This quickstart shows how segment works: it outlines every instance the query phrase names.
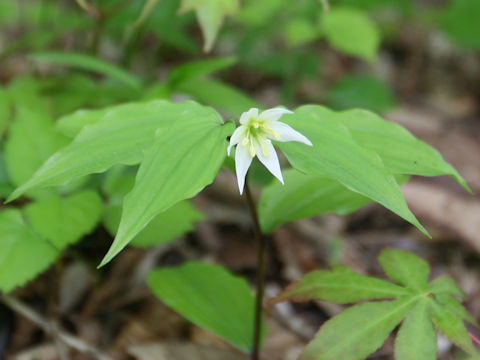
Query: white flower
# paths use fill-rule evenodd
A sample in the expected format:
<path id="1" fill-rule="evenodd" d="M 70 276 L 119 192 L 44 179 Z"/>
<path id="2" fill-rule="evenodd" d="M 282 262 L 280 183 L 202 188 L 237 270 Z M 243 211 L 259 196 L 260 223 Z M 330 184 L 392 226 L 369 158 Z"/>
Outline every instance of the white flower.
<path id="1" fill-rule="evenodd" d="M 284 182 L 280 167 L 279 161 L 271 140 L 283 142 L 296 141 L 312 146 L 312 144 L 307 138 L 284 123 L 278 121 L 282 115 L 294 113 L 291 111 L 280 108 L 275 108 L 264 111 L 259 114 L 258 108 L 252 108 L 242 114 L 239 121 L 240 125 L 232 134 L 227 152 L 230 155 L 231 148 L 236 145 L 235 161 L 238 184 L 241 195 L 244 189 L 245 179 L 248 170 L 254 157 L 257 156 L 261 163 L 283 184 Z"/>

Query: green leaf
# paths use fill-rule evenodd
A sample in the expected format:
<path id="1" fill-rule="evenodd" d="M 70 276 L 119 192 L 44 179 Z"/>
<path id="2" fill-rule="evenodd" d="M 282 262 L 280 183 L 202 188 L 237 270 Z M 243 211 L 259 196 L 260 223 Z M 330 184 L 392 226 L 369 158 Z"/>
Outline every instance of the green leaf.
<path id="1" fill-rule="evenodd" d="M 285 29 L 285 34 L 286 40 L 288 45 L 292 47 L 302 45 L 306 43 L 310 42 L 316 39 L 320 34 L 316 25 L 311 22 L 307 19 L 302 18 L 294 19 L 288 23 Z"/>
<path id="2" fill-rule="evenodd" d="M 476 320 L 472 316 L 459 301 L 452 296 L 443 294 L 441 295 L 436 295 L 435 297 L 436 301 L 440 304 L 446 309 L 454 313 L 462 319 L 466 320 L 473 324 L 478 326 Z"/>
<path id="3" fill-rule="evenodd" d="M 390 169 L 393 173 L 400 174 L 418 175 L 427 176 L 450 175 L 456 179 L 463 187 L 469 191 L 468 186 L 465 181 L 455 169 L 445 161 L 439 152 L 427 144 L 414 137 L 410 132 L 398 125 L 384 120 L 375 114 L 368 111 L 358 110 L 351 110 L 341 113 L 339 119 L 349 130 L 357 142 L 362 146 L 370 149 L 376 152 L 382 159 L 386 167 Z"/>
<path id="4" fill-rule="evenodd" d="M 437 340 L 435 331 L 428 310 L 428 298 L 418 302 L 404 321 L 397 335 L 395 343 L 395 360 L 435 360 L 437 357 Z"/>
<path id="5" fill-rule="evenodd" d="M 182 235 L 194 230 L 194 223 L 205 219 L 204 215 L 193 207 L 191 203 L 187 201 L 180 201 L 164 212 L 157 215 L 143 230 L 138 233 L 132 241 L 130 245 L 142 247 L 147 247 L 170 242 Z M 116 234 L 121 217 L 122 209 L 121 205 L 110 205 L 105 209 L 104 218 L 104 223 L 107 229 L 112 236 Z"/>
<path id="6" fill-rule="evenodd" d="M 55 195 L 27 205 L 24 209 L 25 216 L 34 229 L 38 233 L 51 242 L 58 250 L 62 250 L 69 245 L 74 243 L 93 230 L 96 226 L 100 219 L 102 210 L 102 200 L 96 192 L 91 190 L 86 190 L 64 198 Z"/>
<path id="7" fill-rule="evenodd" d="M 141 83 L 139 79 L 125 70 L 113 64 L 85 54 L 64 52 L 39 52 L 28 55 L 29 59 L 36 61 L 59 64 L 94 72 L 101 74 L 116 80 L 125 85 L 130 87 L 135 90 L 141 90 Z"/>
<path id="8" fill-rule="evenodd" d="M 36 112 L 25 108 L 17 108 L 15 118 L 10 126 L 8 139 L 5 143 L 5 160 L 9 176 L 13 184 L 18 186 L 27 181 L 44 162 L 47 159 L 59 148 L 68 143 L 68 139 L 59 134 L 55 133 L 52 129 L 53 121 L 40 112 Z"/>
<path id="9" fill-rule="evenodd" d="M 331 106 L 335 109 L 342 110 L 356 108 L 361 108 L 380 113 L 383 113 L 391 109 L 395 106 L 395 100 L 391 90 L 386 84 L 376 77 L 368 75 L 348 75 L 335 82 L 328 90 L 327 98 Z"/>
<path id="10" fill-rule="evenodd" d="M 337 181 L 325 177 L 305 175 L 293 169 L 283 171 L 285 186 L 276 181 L 265 187 L 259 201 L 258 208 L 260 221 L 263 232 L 268 233 L 283 223 L 322 214 L 329 212 L 334 212 L 343 215 L 352 212 L 370 201 L 370 199 L 350 190 Z"/>
<path id="11" fill-rule="evenodd" d="M 282 120 L 304 135 L 313 143 L 313 147 L 298 143 L 292 142 L 279 143 L 278 145 L 283 151 L 294 168 L 305 173 L 316 176 L 326 176 L 338 181 L 348 188 L 378 202 L 414 225 L 426 234 L 428 234 L 409 209 L 395 179 L 388 169 L 386 169 L 377 154 L 360 146 L 353 138 L 345 126 L 338 120 L 343 118 L 341 113 L 337 113 L 320 106 L 308 105 L 297 108 L 294 114 L 282 116 Z"/>
<path id="12" fill-rule="evenodd" d="M 19 210 L 13 209 L 10 209 L 0 212 L 0 290 L 7 292 L 11 291 L 16 287 L 24 284 L 46 268 L 54 261 L 58 254 L 54 246 L 31 229 L 26 225 Z"/>
<path id="13" fill-rule="evenodd" d="M 462 319 L 457 313 L 442 305 L 436 301 L 430 301 L 430 309 L 432 313 L 432 319 L 437 329 L 450 340 L 455 344 L 471 355 L 475 355 L 476 351 L 472 343 Z"/>
<path id="14" fill-rule="evenodd" d="M 194 10 L 203 33 L 204 39 L 204 51 L 208 52 L 212 49 L 218 33 L 226 16 L 233 16 L 238 12 L 240 5 L 239 0 L 182 0 L 181 3 L 179 12 L 183 13 Z"/>
<path id="15" fill-rule="evenodd" d="M 252 348 L 254 321 L 254 298 L 247 282 L 243 279 L 233 275 L 220 266 L 206 264 L 195 262 L 189 262 L 179 267 L 158 269 L 150 273 L 148 277 L 148 285 L 158 298 L 195 324 L 212 332 L 223 338 L 244 352 L 249 352 Z"/>
<path id="16" fill-rule="evenodd" d="M 426 261 L 410 252 L 398 249 L 387 249 L 382 251 L 378 258 L 380 264 L 388 276 L 393 280 L 409 288 L 419 291 L 424 291 L 427 287 L 427 282 L 430 270 L 428 263 Z"/>
<path id="17" fill-rule="evenodd" d="M 120 114 L 124 111 L 129 111 L 133 105 L 129 104 L 123 104 L 116 106 L 93 110 L 80 109 L 70 114 L 65 115 L 58 119 L 55 125 L 55 129 L 68 137 L 75 138 L 85 126 L 92 125 L 97 123 L 110 112 Z"/>
<path id="18" fill-rule="evenodd" d="M 0 138 L 2 137 L 7 127 L 10 120 L 10 102 L 8 98 L 8 93 L 1 86 L 0 89 Z"/>
<path id="19" fill-rule="evenodd" d="M 149 16 L 154 9 L 157 4 L 158 4 L 159 0 L 145 0 L 144 7 L 143 5 L 142 10 L 138 18 L 135 22 L 135 26 L 139 26 L 142 25 Z"/>
<path id="20" fill-rule="evenodd" d="M 440 24 L 442 28 L 450 38 L 458 44 L 464 47 L 476 50 L 480 50 L 480 38 L 478 35 L 480 32 L 480 25 L 478 21 L 478 16 L 480 13 L 480 2 L 477 0 L 454 0 L 449 2 L 440 17 Z"/>
<path id="21" fill-rule="evenodd" d="M 322 326 L 316 336 L 308 345 L 304 352 L 299 359 L 304 360 L 362 360 L 381 346 L 390 333 L 410 310 L 419 299 L 416 297 L 408 297 L 393 301 L 377 302 L 367 303 L 351 307 L 341 313 L 328 321 Z"/>
<path id="22" fill-rule="evenodd" d="M 467 298 L 466 297 L 465 293 L 461 290 L 455 281 L 449 276 L 440 276 L 431 281 L 428 285 L 428 290 L 436 295 L 444 295 L 442 294 L 450 295 L 454 295 L 458 296 L 463 299 Z"/>
<path id="23" fill-rule="evenodd" d="M 204 77 L 218 71 L 231 67 L 237 63 L 237 58 L 234 56 L 228 56 L 230 57 L 208 59 L 206 60 L 195 61 L 176 66 L 168 76 L 167 81 L 168 86 L 174 88 L 179 84 L 185 81 L 191 80 L 195 78 Z"/>
<path id="24" fill-rule="evenodd" d="M 174 123 L 187 123 L 193 118 L 201 121 L 218 118 L 218 113 L 210 108 L 204 107 L 193 102 L 175 103 L 158 100 L 146 103 L 132 103 L 98 111 L 83 113 L 86 123 L 93 121 L 93 125 L 85 126 L 70 145 L 57 152 L 24 184 L 15 190 L 8 200 L 13 200 L 29 189 L 42 186 L 62 184 L 89 174 L 103 172 L 117 164 L 125 164 L 129 165 L 138 164 L 143 158 L 143 152 L 154 142 L 155 132 L 159 129 L 165 130 Z"/>
<path id="25" fill-rule="evenodd" d="M 195 117 L 183 122 L 176 118 L 176 124 L 164 132 L 159 132 L 152 147 L 145 152 L 144 158 L 138 172 L 134 188 L 125 198 L 121 220 L 117 235 L 112 245 L 100 266 L 105 265 L 119 252 L 157 215 L 166 210 L 179 201 L 190 198 L 194 196 L 213 181 L 226 155 L 227 138 L 233 131 L 233 123 L 224 124 L 220 115 L 203 117 Z"/>
<path id="26" fill-rule="evenodd" d="M 229 115 L 238 117 L 243 112 L 253 107 L 259 107 L 258 103 L 248 95 L 233 87 L 218 80 L 202 79 L 193 79 L 191 80 L 182 82 L 177 88 L 177 90 L 192 96 L 192 97 L 201 102 L 223 110 L 229 113 Z"/>
<path id="27" fill-rule="evenodd" d="M 282 8 L 289 4 L 284 0 L 264 0 L 262 1 L 254 0 L 244 2 L 243 8 L 240 11 L 236 17 L 236 20 L 240 21 L 246 25 L 252 27 L 257 26 L 261 26 L 265 24 L 273 18 Z"/>
<path id="28" fill-rule="evenodd" d="M 407 296 L 411 293 L 404 288 L 384 280 L 359 274 L 345 267 L 338 267 L 331 271 L 319 270 L 311 272 L 304 276 L 300 281 L 296 282 L 289 286 L 277 296 L 268 302 L 272 304 L 288 300 L 293 301 L 307 301 L 317 299 L 341 303 L 349 303 L 369 299 L 378 299 L 395 298 L 403 296 Z"/>
<path id="29" fill-rule="evenodd" d="M 367 60 L 373 60 L 376 56 L 380 42 L 380 34 L 376 26 L 368 17 L 365 12 L 356 9 L 346 8 L 332 8 L 329 12 L 325 13 L 322 19 L 322 29 L 327 39 L 332 46 L 345 53 L 354 56 Z"/>

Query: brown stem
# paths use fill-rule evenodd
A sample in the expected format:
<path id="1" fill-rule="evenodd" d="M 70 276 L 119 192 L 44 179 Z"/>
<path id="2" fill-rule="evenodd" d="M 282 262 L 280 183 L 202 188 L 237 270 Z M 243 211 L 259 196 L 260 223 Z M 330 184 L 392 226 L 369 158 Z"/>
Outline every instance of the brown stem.
<path id="1" fill-rule="evenodd" d="M 258 215 L 247 177 L 245 187 L 245 193 L 252 218 L 254 227 L 253 226 L 256 243 L 257 242 L 258 247 L 257 254 L 257 263 L 256 300 L 255 309 L 254 332 L 253 347 L 251 355 L 251 360 L 260 360 L 260 344 L 262 328 L 262 322 L 263 302 L 265 279 L 265 263 L 266 239 L 263 235 L 261 229 Z"/>

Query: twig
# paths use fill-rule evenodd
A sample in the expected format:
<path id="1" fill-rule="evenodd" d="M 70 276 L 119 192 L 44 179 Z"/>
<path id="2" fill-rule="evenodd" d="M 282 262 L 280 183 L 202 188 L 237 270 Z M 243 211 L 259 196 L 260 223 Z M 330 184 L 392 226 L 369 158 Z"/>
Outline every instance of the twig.
<path id="1" fill-rule="evenodd" d="M 255 313 L 254 332 L 254 342 L 251 356 L 251 360 L 259 360 L 262 321 L 263 303 L 265 279 L 265 264 L 266 238 L 262 234 L 258 215 L 249 184 L 248 178 L 247 176 L 245 187 L 245 192 L 254 227 L 254 234 L 258 245 L 257 258 L 257 281 L 256 286 L 257 290 L 256 297 Z"/>
<path id="2" fill-rule="evenodd" d="M 99 360 L 112 360 L 109 356 L 105 355 L 101 351 L 85 342 L 79 338 L 69 334 L 63 331 L 43 317 L 43 316 L 22 302 L 9 295 L 0 295 L 0 298 L 2 302 L 13 310 L 31 321 L 55 339 L 58 339 L 68 346 L 82 353 L 89 354 Z"/>

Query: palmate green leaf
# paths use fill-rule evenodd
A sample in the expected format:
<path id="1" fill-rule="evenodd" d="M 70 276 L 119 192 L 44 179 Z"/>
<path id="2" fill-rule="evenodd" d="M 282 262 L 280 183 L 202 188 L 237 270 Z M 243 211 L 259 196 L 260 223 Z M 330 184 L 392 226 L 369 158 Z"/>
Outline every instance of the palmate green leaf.
<path id="1" fill-rule="evenodd" d="M 387 249 L 382 251 L 378 258 L 380 264 L 388 276 L 393 280 L 409 288 L 419 291 L 427 290 L 427 282 L 430 271 L 429 265 L 426 261 L 410 252 L 399 249 Z"/>
<path id="2" fill-rule="evenodd" d="M 418 296 L 412 296 L 398 299 L 394 301 L 373 302 L 354 306 L 349 308 L 325 323 L 320 329 L 313 340 L 308 345 L 304 352 L 299 359 L 304 360 L 362 360 L 381 346 L 390 333 L 411 309 L 418 300 Z"/>
<path id="3" fill-rule="evenodd" d="M 436 301 L 429 301 L 429 307 L 432 315 L 432 319 L 437 329 L 450 340 L 455 344 L 471 355 L 475 355 L 476 351 L 468 334 L 468 331 L 464 324 L 461 316 L 456 311 L 452 311 Z"/>
<path id="4" fill-rule="evenodd" d="M 85 54 L 64 52 L 39 52 L 28 55 L 29 59 L 36 61 L 60 64 L 98 73 L 112 78 L 133 89 L 138 91 L 141 90 L 141 81 L 136 77 L 125 70 L 113 64 Z"/>
<path id="5" fill-rule="evenodd" d="M 46 268 L 54 261 L 58 254 L 57 250 L 52 244 L 28 227 L 25 223 L 20 210 L 12 209 L 0 211 L 0 290 L 7 293 L 16 287 L 24 284 Z"/>
<path id="6" fill-rule="evenodd" d="M 459 287 L 453 279 L 449 276 L 440 276 L 431 281 L 428 285 L 428 290 L 436 295 L 455 295 L 465 300 L 465 294 Z"/>
<path id="7" fill-rule="evenodd" d="M 191 203 L 187 201 L 181 201 L 154 217 L 143 230 L 138 233 L 132 241 L 130 245 L 141 247 L 147 247 L 170 242 L 176 238 L 185 234 L 193 230 L 195 222 L 206 219 L 204 215 L 193 207 Z M 115 236 L 120 222 L 122 210 L 122 206 L 120 205 L 110 205 L 106 207 L 103 221 L 107 229 L 112 236 Z"/>
<path id="8" fill-rule="evenodd" d="M 473 324 L 478 326 L 476 321 L 473 317 L 457 299 L 449 295 L 442 294 L 440 295 L 435 295 L 435 300 L 445 309 L 449 311 L 454 313 L 462 319 L 468 321 Z"/>
<path id="9" fill-rule="evenodd" d="M 252 98 L 246 94 L 235 88 L 218 80 L 206 79 L 193 79 L 191 80 L 185 81 L 177 86 L 177 90 L 191 96 L 195 99 L 203 103 L 226 111 L 229 115 L 238 117 L 242 113 L 252 107 L 259 107 L 258 103 Z"/>
<path id="10" fill-rule="evenodd" d="M 62 184 L 89 174 L 102 172 L 117 164 L 137 164 L 143 159 L 143 151 L 153 143 L 155 136 L 155 132 L 159 129 L 166 129 L 176 122 L 187 125 L 194 119 L 200 122 L 209 120 L 218 121 L 218 114 L 215 110 L 205 107 L 193 102 L 173 103 L 166 101 L 157 100 L 152 102 L 142 103 L 134 103 L 91 112 L 80 113 L 76 121 L 87 123 L 91 121 L 95 123 L 84 127 L 71 144 L 55 153 L 28 181 L 14 191 L 8 200 L 10 201 L 18 197 L 31 188 Z"/>
<path id="11" fill-rule="evenodd" d="M 338 181 L 351 190 L 359 193 L 381 204 L 414 225 L 427 235 L 428 234 L 409 209 L 401 192 L 398 184 L 392 174 L 384 165 L 376 153 L 360 146 L 353 138 L 347 129 L 339 120 L 342 115 L 320 106 L 308 105 L 297 108 L 294 114 L 282 116 L 282 120 L 304 135 L 313 143 L 313 147 L 298 143 L 292 142 L 279 143 L 278 145 L 283 151 L 294 168 L 310 175 L 317 176 L 326 176 Z"/>
<path id="12" fill-rule="evenodd" d="M 228 57 L 218 58 L 189 62 L 175 67 L 168 76 L 167 83 L 169 87 L 174 88 L 179 84 L 186 81 L 201 77 L 204 77 L 210 74 L 230 67 L 237 63 L 238 59 L 234 56 L 230 56 Z"/>
<path id="13" fill-rule="evenodd" d="M 348 189 L 337 181 L 326 177 L 305 175 L 293 169 L 287 169 L 283 173 L 285 185 L 275 181 L 264 189 L 259 201 L 258 207 L 260 222 L 263 232 L 268 233 L 283 223 L 313 216 L 329 212 L 334 212 L 343 215 L 352 212 L 372 200 Z"/>
<path id="14" fill-rule="evenodd" d="M 342 113 L 338 120 L 347 127 L 357 142 L 362 146 L 376 152 L 382 159 L 386 167 L 396 174 L 403 174 L 429 176 L 445 175 L 449 175 L 455 178 L 463 187 L 469 191 L 468 186 L 465 181 L 455 169 L 445 161 L 439 152 L 427 144 L 416 138 L 408 131 L 399 125 L 384 120 L 372 112 L 361 110 L 350 110 Z"/>
<path id="15" fill-rule="evenodd" d="M 406 318 L 401 326 L 396 338 L 395 345 L 395 360 L 435 360 L 437 357 L 437 340 L 436 335 L 428 309 L 428 303 L 430 299 L 426 298 L 419 301 Z"/>
<path id="16" fill-rule="evenodd" d="M 86 190 L 74 194 L 65 198 L 55 195 L 27 205 L 24 209 L 26 218 L 34 230 L 48 240 L 59 250 L 61 250 L 79 240 L 85 235 L 91 232 L 96 226 L 100 219 L 102 211 L 102 201 L 99 195 L 94 191 L 90 190 Z"/>
<path id="17" fill-rule="evenodd" d="M 157 134 L 154 145 L 146 151 L 138 172 L 134 188 L 125 198 L 121 220 L 117 235 L 112 245 L 100 266 L 105 265 L 120 251 L 157 215 L 166 210 L 179 201 L 190 198 L 194 196 L 213 181 L 226 155 L 227 138 L 233 131 L 233 123 L 224 124 L 219 114 L 215 116 L 193 118 L 189 121 L 181 122 L 177 119 L 177 123 L 166 131 L 161 131 Z"/>
<path id="18" fill-rule="evenodd" d="M 341 303 L 349 303 L 362 300 L 394 298 L 411 295 L 409 290 L 384 280 L 359 274 L 345 267 L 339 267 L 331 271 L 319 270 L 311 272 L 303 277 L 300 281 L 296 282 L 289 286 L 277 296 L 269 301 L 270 305 L 276 303 L 289 300 L 294 301 L 307 301 L 317 299 Z"/>
<path id="19" fill-rule="evenodd" d="M 182 0 L 181 3 L 179 12 L 183 13 L 194 10 L 203 33 L 204 39 L 204 51 L 208 52 L 212 49 L 218 33 L 226 16 L 233 16 L 238 12 L 240 5 L 239 0 Z"/>
<path id="20" fill-rule="evenodd" d="M 63 136 L 52 131 L 53 122 L 49 117 L 44 115 L 39 111 L 33 111 L 26 108 L 16 108 L 16 114 L 14 120 L 10 126 L 8 138 L 5 143 L 5 161 L 10 180 L 13 184 L 18 186 L 27 181 L 44 162 L 47 159 L 58 149 L 68 143 L 68 139 Z"/>
<path id="21" fill-rule="evenodd" d="M 190 262 L 178 267 L 158 269 L 150 273 L 148 277 L 148 285 L 155 295 L 169 306 L 197 325 L 210 331 L 223 338 L 244 352 L 249 352 L 252 348 L 254 321 L 254 313 L 255 301 L 248 284 L 244 279 L 233 275 L 220 266 L 194 262 Z"/>
<path id="22" fill-rule="evenodd" d="M 351 55 L 367 60 L 373 60 L 376 56 L 378 48 L 380 44 L 380 33 L 376 26 L 363 11 L 351 8 L 337 8 L 333 7 L 330 11 L 324 14 L 322 18 L 322 29 L 326 37 L 332 46 L 345 53 Z"/>

